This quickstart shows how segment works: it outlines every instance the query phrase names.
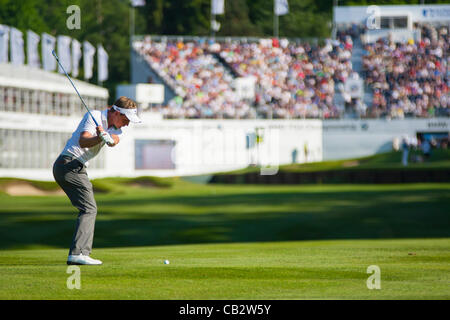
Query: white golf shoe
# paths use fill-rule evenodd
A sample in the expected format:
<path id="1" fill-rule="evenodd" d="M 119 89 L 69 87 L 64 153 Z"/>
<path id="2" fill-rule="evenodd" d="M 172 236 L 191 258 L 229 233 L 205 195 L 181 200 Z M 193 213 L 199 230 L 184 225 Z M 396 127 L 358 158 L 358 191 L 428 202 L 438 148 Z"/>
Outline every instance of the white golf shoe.
<path id="1" fill-rule="evenodd" d="M 70 265 L 101 265 L 102 263 L 102 261 L 94 259 L 86 255 L 80 254 L 78 255 L 69 255 L 67 260 L 67 264 Z"/>

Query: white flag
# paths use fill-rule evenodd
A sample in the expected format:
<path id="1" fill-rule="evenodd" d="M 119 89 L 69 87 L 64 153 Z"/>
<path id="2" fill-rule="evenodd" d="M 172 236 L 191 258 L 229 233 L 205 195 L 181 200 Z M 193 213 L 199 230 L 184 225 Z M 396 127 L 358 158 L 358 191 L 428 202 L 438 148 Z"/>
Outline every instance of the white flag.
<path id="1" fill-rule="evenodd" d="M 40 67 L 40 63 L 38 51 L 38 45 L 40 40 L 40 36 L 29 29 L 27 32 L 27 57 L 28 65 L 31 67 L 38 68 Z"/>
<path id="2" fill-rule="evenodd" d="M 104 49 L 102 45 L 100 45 L 99 44 L 97 53 L 98 63 L 98 82 L 102 82 L 108 79 L 108 55 L 107 53 Z"/>
<path id="3" fill-rule="evenodd" d="M 219 15 L 224 14 L 224 0 L 211 0 L 211 13 L 214 15 Z"/>
<path id="4" fill-rule="evenodd" d="M 145 6 L 146 3 L 145 0 L 131 0 L 131 3 L 132 7 L 136 7 Z"/>
<path id="5" fill-rule="evenodd" d="M 56 67 L 57 62 L 52 53 L 52 52 L 55 48 L 56 38 L 46 33 L 42 33 L 42 41 L 41 43 L 43 67 L 45 71 L 54 71 Z"/>
<path id="6" fill-rule="evenodd" d="M 5 25 L 0 25 L 0 63 L 6 63 L 8 62 L 9 42 L 9 27 Z"/>
<path id="7" fill-rule="evenodd" d="M 274 9 L 275 15 L 279 15 L 278 16 L 287 14 L 289 12 L 289 8 L 288 1 L 286 0 L 275 0 L 275 4 Z"/>
<path id="8" fill-rule="evenodd" d="M 81 58 L 82 53 L 81 50 L 81 46 L 80 42 L 75 39 L 73 39 L 72 42 L 72 75 L 73 77 L 77 77 L 79 73 L 79 62 Z"/>
<path id="9" fill-rule="evenodd" d="M 64 70 L 68 73 L 72 72 L 71 71 L 71 43 L 72 39 L 70 37 L 66 36 L 58 36 L 57 39 L 57 51 L 60 62 L 64 68 Z M 58 72 L 60 73 L 64 73 L 63 69 L 58 64 Z"/>
<path id="10" fill-rule="evenodd" d="M 24 51 L 24 46 L 23 33 L 17 29 L 12 27 L 11 28 L 11 36 L 10 40 L 11 46 L 11 63 L 15 65 L 23 65 L 25 60 Z"/>
<path id="11" fill-rule="evenodd" d="M 216 32 L 218 32 L 220 29 L 221 25 L 218 21 L 214 20 L 212 20 L 211 23 L 211 29 L 215 31 Z"/>
<path id="12" fill-rule="evenodd" d="M 84 79 L 87 80 L 92 78 L 93 74 L 94 55 L 96 50 L 95 49 L 88 41 L 84 41 L 83 44 L 83 57 L 84 75 Z"/>

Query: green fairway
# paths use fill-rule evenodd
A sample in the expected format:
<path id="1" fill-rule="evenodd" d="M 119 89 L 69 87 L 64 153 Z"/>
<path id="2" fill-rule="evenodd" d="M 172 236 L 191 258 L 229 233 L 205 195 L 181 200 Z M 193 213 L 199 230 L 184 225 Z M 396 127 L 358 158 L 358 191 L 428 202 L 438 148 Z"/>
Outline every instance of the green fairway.
<path id="1" fill-rule="evenodd" d="M 417 299 L 450 299 L 450 221 L 448 217 L 450 205 L 450 184 L 348 185 L 300 186 L 198 185 L 176 180 L 167 183 L 163 181 L 142 184 L 153 187 L 140 187 L 126 179 L 115 178 L 93 181 L 104 193 L 96 192 L 98 208 L 93 257 L 105 261 L 103 266 L 81 267 L 82 290 L 70 290 L 66 288 L 67 275 L 65 262 L 75 223 L 76 211 L 65 196 L 10 196 L 0 193 L 0 299 L 320 299 Z M 367 268 L 372 264 L 381 268 L 381 290 L 370 290 L 366 288 Z M 169 265 L 162 264 L 165 259 L 171 260 Z"/>
<path id="2" fill-rule="evenodd" d="M 197 245 L 167 246 L 94 250 L 95 257 L 103 259 L 104 266 L 84 266 L 80 268 L 81 289 L 68 289 L 66 283 L 69 276 L 63 263 L 67 252 L 60 249 L 13 251 L 0 251 L 0 299 L 446 299 L 450 299 L 449 272 L 450 247 L 448 239 L 424 240 L 412 240 L 332 241 Z M 369 265 L 376 265 L 380 268 L 381 289 L 368 290 L 366 283 L 369 276 L 366 272 Z M 164 259 L 170 259 L 170 265 L 163 265 Z"/>

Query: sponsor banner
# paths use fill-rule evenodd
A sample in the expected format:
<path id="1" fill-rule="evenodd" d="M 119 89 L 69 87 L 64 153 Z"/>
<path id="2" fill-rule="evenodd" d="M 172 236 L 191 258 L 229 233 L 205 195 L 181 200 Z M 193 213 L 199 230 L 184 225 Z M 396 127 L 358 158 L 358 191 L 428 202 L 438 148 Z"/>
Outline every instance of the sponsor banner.
<path id="1" fill-rule="evenodd" d="M 236 78 L 234 82 L 234 86 L 236 95 L 237 95 L 240 100 L 254 100 L 255 98 L 255 89 L 256 79 L 257 78 L 249 76 L 251 77 L 244 77 Z"/>
<path id="2" fill-rule="evenodd" d="M 450 21 L 450 4 L 445 5 L 384 5 L 377 6 L 380 15 L 406 16 L 410 16 L 413 22 L 446 22 Z M 333 20 L 337 24 L 362 23 L 366 24 L 367 20 L 371 18 L 371 14 L 368 6 L 339 6 L 334 8 Z"/>

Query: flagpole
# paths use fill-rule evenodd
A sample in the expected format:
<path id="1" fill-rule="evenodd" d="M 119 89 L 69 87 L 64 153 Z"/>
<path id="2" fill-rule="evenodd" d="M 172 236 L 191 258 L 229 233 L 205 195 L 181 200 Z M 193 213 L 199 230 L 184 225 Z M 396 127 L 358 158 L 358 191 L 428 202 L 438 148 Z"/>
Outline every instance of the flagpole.
<path id="1" fill-rule="evenodd" d="M 135 8 L 131 2 L 130 3 L 130 16 L 129 35 L 130 59 L 130 70 L 132 70 L 132 65 L 131 67 L 132 62 L 133 48 L 133 39 L 135 32 Z M 130 83 L 132 83 L 133 77 L 133 75 L 131 71 L 130 73 Z"/>
<path id="2" fill-rule="evenodd" d="M 213 39 L 215 36 L 214 25 L 215 17 L 214 4 L 214 0 L 211 0 L 211 4 L 210 19 L 210 34 Z"/>
<path id="3" fill-rule="evenodd" d="M 332 39 L 335 40 L 336 40 L 337 32 L 337 28 L 335 20 L 334 21 L 335 15 L 335 8 L 338 7 L 338 0 L 333 0 L 333 18 L 332 35 Z"/>
<path id="4" fill-rule="evenodd" d="M 279 37 L 279 17 L 274 11 L 274 37 L 277 38 Z"/>
<path id="5" fill-rule="evenodd" d="M 211 37 L 214 38 L 215 36 L 214 23 L 215 25 L 215 14 L 211 13 L 211 21 L 210 25 L 211 31 Z"/>
<path id="6" fill-rule="evenodd" d="M 274 0 L 274 10 L 273 8 L 274 16 L 273 29 L 273 34 L 275 38 L 278 38 L 279 34 L 279 17 L 277 13 L 277 0 Z"/>

